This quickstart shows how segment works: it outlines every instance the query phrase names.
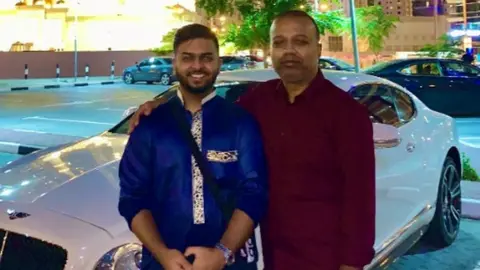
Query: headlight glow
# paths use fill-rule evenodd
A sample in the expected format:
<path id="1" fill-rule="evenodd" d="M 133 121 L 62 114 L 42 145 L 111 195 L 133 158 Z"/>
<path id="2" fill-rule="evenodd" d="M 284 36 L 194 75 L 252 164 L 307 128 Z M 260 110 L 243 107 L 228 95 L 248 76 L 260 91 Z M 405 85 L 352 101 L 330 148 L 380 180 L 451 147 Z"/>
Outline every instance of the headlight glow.
<path id="1" fill-rule="evenodd" d="M 141 262 L 142 256 L 142 247 L 138 244 L 133 243 L 129 244 L 126 244 L 113 249 L 106 253 L 97 263 L 94 270 L 136 270 L 140 269 Z"/>

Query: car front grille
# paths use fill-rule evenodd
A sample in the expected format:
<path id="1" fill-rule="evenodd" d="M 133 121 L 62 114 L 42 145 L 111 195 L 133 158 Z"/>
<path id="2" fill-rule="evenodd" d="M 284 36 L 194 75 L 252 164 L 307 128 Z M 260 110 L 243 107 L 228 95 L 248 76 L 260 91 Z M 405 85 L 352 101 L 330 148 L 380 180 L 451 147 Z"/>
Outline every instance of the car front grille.
<path id="1" fill-rule="evenodd" d="M 67 251 L 61 247 L 47 242 L 24 235 L 0 229 L 0 270 L 64 270 L 67 260 Z"/>

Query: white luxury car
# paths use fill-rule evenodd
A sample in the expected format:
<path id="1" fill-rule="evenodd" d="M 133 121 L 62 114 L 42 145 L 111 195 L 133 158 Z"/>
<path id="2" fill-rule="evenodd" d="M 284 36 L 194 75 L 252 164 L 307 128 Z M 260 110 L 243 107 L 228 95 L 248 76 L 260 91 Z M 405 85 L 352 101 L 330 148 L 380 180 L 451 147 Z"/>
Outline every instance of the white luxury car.
<path id="1" fill-rule="evenodd" d="M 15 161 L 0 170 L 0 235 L 3 240 L 1 244 L 0 266 L 16 265 L 21 269 L 55 269 L 116 270 L 137 269 L 141 256 L 138 241 L 129 230 L 125 221 L 117 211 L 119 192 L 118 165 L 128 138 L 127 134 L 129 115 L 122 122 L 104 133 L 78 142 L 38 151 Z M 452 118 L 430 110 L 413 95 L 400 86 L 389 81 L 368 75 L 335 71 L 323 71 L 326 77 L 369 108 L 375 135 L 377 179 L 376 256 L 369 269 L 384 265 L 407 250 L 425 233 L 426 239 L 440 247 L 450 245 L 455 239 L 459 230 L 461 202 L 460 183 L 462 168 L 456 128 Z M 246 90 L 248 85 L 278 77 L 273 70 L 225 72 L 219 76 L 217 82 L 217 94 L 233 101 Z M 176 88 L 172 87 L 165 95 L 173 95 Z"/>

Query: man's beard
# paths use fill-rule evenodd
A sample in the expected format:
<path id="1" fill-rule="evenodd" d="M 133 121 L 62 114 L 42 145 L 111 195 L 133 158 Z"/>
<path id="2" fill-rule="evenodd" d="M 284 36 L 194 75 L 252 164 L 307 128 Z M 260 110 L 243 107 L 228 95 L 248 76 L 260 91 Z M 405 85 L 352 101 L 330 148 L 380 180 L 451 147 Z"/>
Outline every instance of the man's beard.
<path id="1" fill-rule="evenodd" d="M 182 88 L 183 89 L 193 94 L 203 94 L 207 92 L 212 89 L 214 85 L 219 72 L 215 72 L 213 73 L 214 75 L 202 85 L 197 87 L 193 86 L 190 85 L 188 81 L 188 76 L 193 73 L 196 73 L 194 72 L 189 72 L 187 76 L 180 75 L 180 73 L 176 71 L 176 76 L 179 83 Z M 206 74 L 208 73 L 204 72 L 202 73 Z"/>

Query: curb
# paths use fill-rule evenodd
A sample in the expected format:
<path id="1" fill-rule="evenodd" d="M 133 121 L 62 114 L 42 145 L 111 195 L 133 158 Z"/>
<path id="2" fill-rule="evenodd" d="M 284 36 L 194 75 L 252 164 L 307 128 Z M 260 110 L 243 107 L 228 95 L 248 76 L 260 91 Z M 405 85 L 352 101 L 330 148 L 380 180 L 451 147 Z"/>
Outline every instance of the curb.
<path id="1" fill-rule="evenodd" d="M 0 143 L 0 152 L 18 155 L 26 155 L 36 151 L 44 149 L 44 147 L 35 146 L 29 145 L 25 145 L 17 143 L 1 142 Z"/>
<path id="2" fill-rule="evenodd" d="M 112 81 L 88 82 L 77 83 L 59 84 L 48 84 L 44 85 L 28 86 L 22 86 L 6 88 L 0 89 L 0 92 L 19 91 L 23 91 L 37 89 L 54 89 L 64 87 L 81 87 L 95 85 L 109 85 L 124 82 L 121 80 L 114 80 Z"/>
<path id="3" fill-rule="evenodd" d="M 480 220 L 480 199 L 479 199 L 462 198 L 462 217 L 464 218 L 476 220 Z"/>

